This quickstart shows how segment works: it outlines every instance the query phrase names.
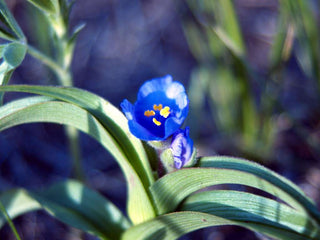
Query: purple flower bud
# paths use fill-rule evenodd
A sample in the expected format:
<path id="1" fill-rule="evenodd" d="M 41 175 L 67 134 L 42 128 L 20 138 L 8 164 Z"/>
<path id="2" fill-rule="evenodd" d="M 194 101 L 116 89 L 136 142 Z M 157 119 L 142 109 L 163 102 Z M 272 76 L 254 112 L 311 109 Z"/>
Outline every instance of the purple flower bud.
<path id="1" fill-rule="evenodd" d="M 191 138 L 189 136 L 189 127 L 186 127 L 184 131 L 180 129 L 173 135 L 172 140 L 171 147 L 173 155 L 174 161 L 174 165 L 176 169 L 179 169 L 185 165 L 190 161 L 192 160 L 193 150 L 193 142 Z"/>

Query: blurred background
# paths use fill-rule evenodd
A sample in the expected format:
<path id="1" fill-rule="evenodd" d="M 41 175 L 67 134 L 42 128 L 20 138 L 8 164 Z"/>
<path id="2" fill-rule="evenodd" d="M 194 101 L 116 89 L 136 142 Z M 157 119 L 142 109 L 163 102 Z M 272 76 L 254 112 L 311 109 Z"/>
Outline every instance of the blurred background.
<path id="1" fill-rule="evenodd" d="M 261 163 L 298 184 L 320 206 L 320 65 L 319 2 L 315 0 L 201 0 L 177 1 L 165 0 L 76 0 L 70 16 L 70 30 L 83 23 L 87 24 L 78 36 L 71 67 L 75 86 L 99 94 L 117 107 L 125 97 L 134 103 L 139 86 L 146 80 L 170 74 L 185 85 L 190 99 L 190 111 L 187 122 L 200 155 L 223 154 L 246 158 Z M 31 189 L 44 187 L 53 182 L 74 177 L 72 163 L 63 126 L 48 124 L 30 124 L 5 130 L 0 135 L 0 192 L 17 186 Z M 82 164 L 86 183 L 106 196 L 120 208 L 125 210 L 126 188 L 125 181 L 116 163 L 101 146 L 84 134 L 80 134 Z M 55 220 L 43 212 L 34 212 L 17 218 L 14 222 L 23 239 L 67 239 L 95 239 Z M 7 4 L 27 37 L 28 43 L 49 55 L 54 54 L 49 38 L 49 28 L 40 11 L 24 0 L 6 0 Z M 58 85 L 57 80 L 52 71 L 28 54 L 21 66 L 14 73 L 9 84 L 25 84 Z M 238 227 L 216 227 L 197 231 L 180 239 L 226 240 L 243 239 L 250 240 L 267 238 Z M 0 239 L 14 239 L 9 226 L 0 229 Z M 5 102 L 25 95 L 9 93 L 5 95 Z"/>

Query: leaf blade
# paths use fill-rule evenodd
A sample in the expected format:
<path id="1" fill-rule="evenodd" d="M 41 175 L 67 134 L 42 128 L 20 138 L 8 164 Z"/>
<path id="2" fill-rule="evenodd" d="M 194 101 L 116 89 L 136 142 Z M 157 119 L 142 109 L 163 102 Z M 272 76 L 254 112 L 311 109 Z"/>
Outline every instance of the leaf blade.
<path id="1" fill-rule="evenodd" d="M 213 191 L 208 191 L 194 194 L 186 199 L 181 208 L 182 211 L 197 211 L 212 214 L 226 219 L 243 222 L 244 227 L 247 222 L 252 223 L 266 225 L 287 230 L 296 232 L 307 238 L 315 239 L 320 237 L 319 230 L 314 223 L 308 216 L 297 211 L 284 204 L 271 199 L 244 192 L 225 190 L 217 190 Z M 252 229 L 250 225 L 247 226 Z"/>
<path id="2" fill-rule="evenodd" d="M 74 227 L 81 229 L 87 232 L 92 233 L 101 237 L 111 239 L 119 239 L 123 231 L 129 227 L 130 223 L 118 208 L 98 193 L 86 187 L 79 182 L 70 179 L 69 181 L 58 183 L 42 191 L 32 192 L 29 194 L 40 203 L 45 210 L 58 219 L 63 222 Z"/>
<path id="3" fill-rule="evenodd" d="M 75 88 L 44 86 L 20 85 L 11 85 L 9 86 L 0 86 L 0 91 L 23 92 L 38 94 L 51 97 L 74 104 L 85 109 L 95 116 L 109 131 L 125 149 L 126 155 L 131 157 L 131 162 L 142 180 L 146 188 L 155 181 L 152 172 L 148 159 L 141 142 L 131 134 L 128 128 L 127 120 L 120 111 L 106 100 L 94 94 L 87 91 Z"/>
<path id="4" fill-rule="evenodd" d="M 301 190 L 292 183 L 273 172 L 263 167 L 259 167 L 261 174 L 257 169 L 258 164 L 254 164 L 237 158 L 234 165 L 234 158 L 222 157 L 216 157 L 208 157 L 200 159 L 199 168 L 187 168 L 166 175 L 154 183 L 150 188 L 158 213 L 161 214 L 169 212 L 175 209 L 181 201 L 192 193 L 205 187 L 221 184 L 239 184 L 256 188 L 264 191 L 279 198 L 293 207 L 302 212 L 306 212 L 316 219 L 319 213 L 312 201 L 305 196 Z M 231 159 L 232 165 L 228 166 L 228 160 L 224 161 L 224 158 Z M 220 160 L 224 164 L 218 164 Z M 216 161 L 211 160 L 216 158 Z"/>
<path id="5" fill-rule="evenodd" d="M 151 240 L 155 239 L 160 240 L 172 240 L 177 239 L 185 234 L 193 231 L 199 229 L 213 226 L 230 225 L 244 226 L 240 221 L 233 221 L 215 216 L 211 214 L 188 211 L 183 211 L 163 215 L 133 227 L 126 231 L 121 239 L 124 240 Z M 249 226 L 258 230 L 261 232 L 263 231 L 269 235 L 281 240 L 306 240 L 305 236 L 302 236 L 294 232 L 266 225 L 262 226 L 258 224 L 248 223 L 245 227 Z"/>
<path id="6" fill-rule="evenodd" d="M 25 37 L 21 29 L 12 15 L 7 6 L 4 0 L 0 0 L 0 16 L 1 20 L 6 26 L 10 28 L 10 30 L 14 32 L 18 38 L 19 39 L 24 41 L 25 39 Z"/>
<path id="7" fill-rule="evenodd" d="M 128 183 L 128 213 L 132 221 L 135 223 L 151 218 L 155 215 L 153 207 L 149 197 L 138 175 L 125 155 L 118 143 L 90 113 L 79 107 L 69 103 L 48 101 L 46 102 L 42 102 L 22 108 L 16 107 L 18 110 L 5 115 L 1 114 L 2 107 L 0 110 L 0 131 L 13 126 L 26 123 L 37 122 L 49 122 L 70 125 L 88 134 L 102 144 L 115 158 L 123 171 Z"/>
<path id="8" fill-rule="evenodd" d="M 199 164 L 200 167 L 215 167 L 220 168 L 235 169 L 249 173 L 254 174 L 278 187 L 293 197 L 294 201 L 288 200 L 295 208 L 308 211 L 310 215 L 314 217 L 320 222 L 320 214 L 312 200 L 305 195 L 304 192 L 293 183 L 287 179 L 272 171 L 256 163 L 251 162 L 247 160 L 242 159 L 233 157 L 221 156 L 215 156 L 213 157 L 205 157 L 200 159 Z"/>
<path id="9" fill-rule="evenodd" d="M 1 194 L 0 196 L 0 200 L 4 206 L 7 211 L 7 212 L 11 219 L 31 211 L 39 210 L 41 209 L 41 205 L 35 200 L 23 189 L 12 189 Z M 5 220 L 4 216 L 0 215 L 0 229 L 6 222 L 6 218 Z"/>

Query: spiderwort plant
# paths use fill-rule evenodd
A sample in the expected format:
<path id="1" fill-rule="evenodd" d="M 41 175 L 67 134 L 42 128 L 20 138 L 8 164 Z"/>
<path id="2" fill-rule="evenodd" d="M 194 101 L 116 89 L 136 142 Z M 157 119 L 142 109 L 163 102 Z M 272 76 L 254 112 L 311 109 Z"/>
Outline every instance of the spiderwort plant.
<path id="1" fill-rule="evenodd" d="M 127 210 L 125 214 L 106 198 L 95 191 L 86 187 L 84 183 L 68 179 L 61 183 L 56 183 L 39 191 L 18 188 L 0 193 L 0 228 L 7 220 L 19 240 L 19 235 L 10 219 L 28 212 L 40 209 L 45 210 L 54 217 L 65 223 L 106 240 L 144 240 L 148 239 L 167 240 L 174 240 L 192 231 L 210 226 L 231 225 L 241 226 L 277 239 L 290 240 L 311 240 L 320 239 L 320 213 L 313 202 L 293 183 L 260 165 L 239 158 L 220 156 L 195 158 L 196 152 L 189 134 L 189 128 L 180 129 L 188 113 L 189 101 L 183 85 L 167 76 L 150 80 L 143 84 L 138 93 L 137 101 L 132 105 L 127 99 L 122 102 L 121 106 L 125 116 L 114 106 L 104 99 L 92 93 L 77 88 L 44 86 L 14 85 L 0 86 L 0 92 L 23 92 L 41 95 L 15 100 L 0 107 L 0 131 L 25 123 L 44 122 L 56 123 L 74 127 L 92 137 L 104 147 L 115 158 L 125 177 L 128 189 Z M 270 194 L 274 198 L 269 198 L 253 193 L 226 190 L 198 191 L 217 184 L 235 184 L 257 188 Z M 148 145 L 144 146 L 140 139 L 156 147 L 166 173 L 160 177 L 153 173 L 150 164 L 155 156 L 147 153 Z M 54 11 L 62 1 L 58 0 L 47 1 L 29 0 L 44 10 Z M 0 0 L 0 14 L 7 24 L 12 17 L 5 16 L 9 10 L 5 9 L 4 1 Z M 17 56 L 19 48 L 10 46 L 10 51 L 4 51 L 7 60 Z M 197 159 L 196 167 L 186 168 L 194 165 Z"/>
<path id="2" fill-rule="evenodd" d="M 51 97 L 34 97 L 17 100 L 0 107 L 0 131 L 19 124 L 35 122 L 48 122 L 71 125 L 93 137 L 112 154 L 121 167 L 128 183 L 127 215 L 123 214 L 119 209 L 103 196 L 88 188 L 82 183 L 70 180 L 56 184 L 41 191 L 34 191 L 19 189 L 2 193 L 0 199 L 5 207 L 9 217 L 13 218 L 26 212 L 41 209 L 46 210 L 56 218 L 71 226 L 75 227 L 104 239 L 127 240 L 144 240 L 148 239 L 167 240 L 174 240 L 189 232 L 210 226 L 231 225 L 241 226 L 277 239 L 290 240 L 311 240 L 320 239 L 320 214 L 313 202 L 294 184 L 275 173 L 257 164 L 241 159 L 220 156 L 210 157 L 201 157 L 197 159 L 197 167 L 183 168 L 190 164 L 190 150 L 193 144 L 189 136 L 189 129 L 178 129 L 164 141 L 170 142 L 167 149 L 161 151 L 171 153 L 173 168 L 182 167 L 179 169 L 168 173 L 161 177 L 151 175 L 151 182 L 142 176 L 151 170 L 143 160 L 151 160 L 151 156 L 147 156 L 144 148 L 138 139 L 129 134 L 128 122 L 123 114 L 111 104 L 97 95 L 75 88 L 65 88 L 42 86 L 10 85 L 12 86 L 0 86 L 0 91 L 18 91 L 38 94 Z M 263 190 L 281 200 L 279 201 L 252 193 L 226 190 L 198 192 L 203 188 L 219 184 L 239 184 Z M 0 214 L 0 227 L 5 221 Z M 127 151 L 130 145 L 137 151 Z"/>

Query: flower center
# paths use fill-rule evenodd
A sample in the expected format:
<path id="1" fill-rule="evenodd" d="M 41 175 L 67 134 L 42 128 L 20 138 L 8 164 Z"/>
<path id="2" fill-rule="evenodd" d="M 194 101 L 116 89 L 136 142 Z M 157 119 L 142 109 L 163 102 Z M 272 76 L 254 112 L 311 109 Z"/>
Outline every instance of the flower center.
<path id="1" fill-rule="evenodd" d="M 153 106 L 153 110 L 147 110 L 144 112 L 144 116 L 149 117 L 153 117 L 152 120 L 155 125 L 160 126 L 162 125 L 161 119 L 154 117 L 152 116 L 156 116 L 156 113 L 159 113 L 160 116 L 166 119 L 170 115 L 171 111 L 170 112 L 170 107 L 166 106 L 165 105 L 164 109 L 162 104 L 154 104 Z"/>

